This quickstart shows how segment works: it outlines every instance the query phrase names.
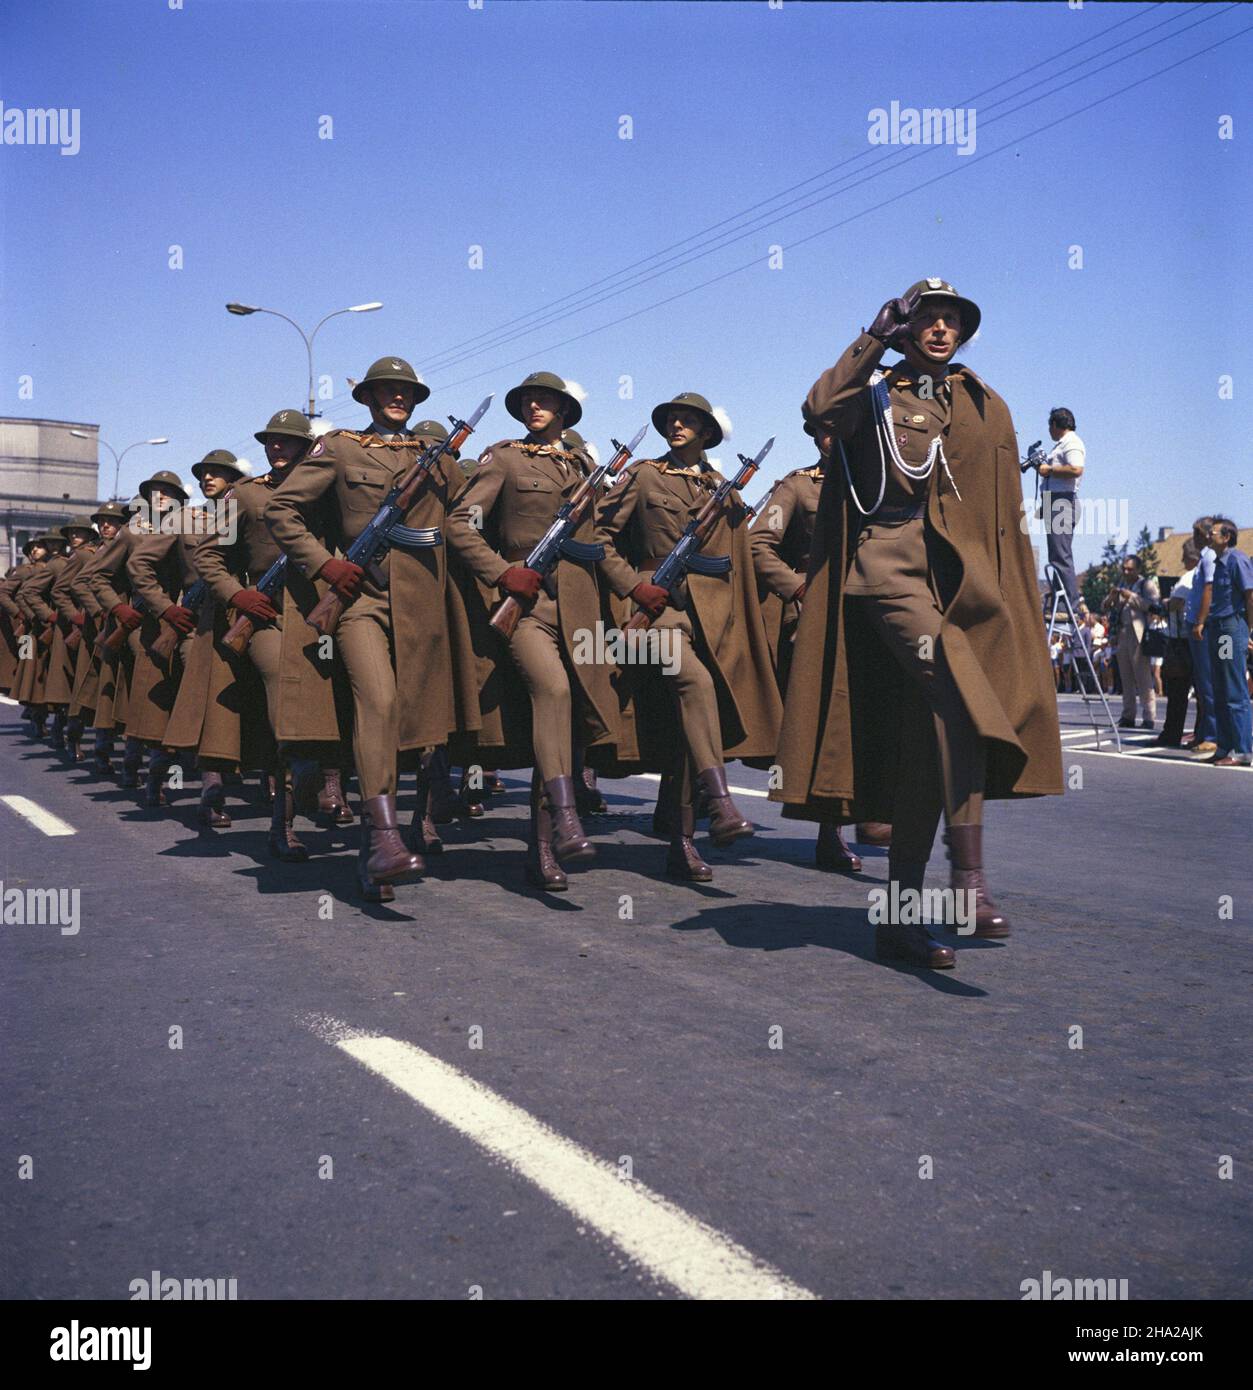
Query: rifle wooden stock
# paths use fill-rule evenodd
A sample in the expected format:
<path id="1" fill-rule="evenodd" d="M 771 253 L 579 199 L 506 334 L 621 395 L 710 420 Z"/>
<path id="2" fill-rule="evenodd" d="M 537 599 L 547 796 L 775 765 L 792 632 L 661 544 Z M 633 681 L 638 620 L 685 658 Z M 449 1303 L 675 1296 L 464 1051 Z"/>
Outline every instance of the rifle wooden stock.
<path id="1" fill-rule="evenodd" d="M 55 624 L 49 622 L 39 631 L 38 642 L 39 646 L 46 648 L 50 648 L 54 638 Z"/>
<path id="2" fill-rule="evenodd" d="M 623 624 L 623 631 L 632 631 L 650 628 L 655 620 L 651 615 L 641 608 Z"/>
<path id="3" fill-rule="evenodd" d="M 330 635 L 334 632 L 345 609 L 348 605 L 346 600 L 334 589 L 330 589 L 305 618 L 305 622 L 322 636 Z"/>
<path id="4" fill-rule="evenodd" d="M 245 655 L 255 630 L 255 624 L 250 616 L 233 608 L 228 611 L 229 624 L 221 644 L 239 656 Z"/>
<path id="5" fill-rule="evenodd" d="M 511 638 L 521 618 L 525 613 L 523 606 L 511 595 L 507 595 L 492 615 L 489 625 L 507 640 Z"/>
<path id="6" fill-rule="evenodd" d="M 164 663 L 168 663 L 172 657 L 176 646 L 183 634 L 167 623 L 163 623 L 157 636 L 148 647 L 150 653 Z"/>
<path id="7" fill-rule="evenodd" d="M 77 651 L 82 641 L 82 632 L 75 626 L 66 637 L 65 645 L 67 652 L 73 653 Z"/>
<path id="8" fill-rule="evenodd" d="M 98 638 L 95 644 L 95 653 L 103 658 L 108 658 L 117 654 L 125 643 L 130 631 L 116 620 L 112 620 L 110 629 Z"/>

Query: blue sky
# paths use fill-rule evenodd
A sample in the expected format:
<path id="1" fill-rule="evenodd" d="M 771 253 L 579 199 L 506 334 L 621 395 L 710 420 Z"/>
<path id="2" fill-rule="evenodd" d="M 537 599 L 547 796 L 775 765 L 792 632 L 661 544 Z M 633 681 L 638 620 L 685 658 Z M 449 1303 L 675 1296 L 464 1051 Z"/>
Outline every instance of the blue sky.
<path id="1" fill-rule="evenodd" d="M 483 444 L 513 433 L 502 395 L 531 369 L 553 369 L 587 389 L 583 432 L 596 443 L 629 436 L 661 398 L 696 389 L 727 409 L 740 451 L 779 436 L 762 482 L 812 460 L 798 409 L 808 388 L 887 298 L 923 275 L 943 275 L 983 307 L 983 332 L 961 355 L 1009 401 L 1023 446 L 1043 435 L 1050 406 L 1070 405 L 1089 451 L 1085 496 L 1127 500 L 1131 528 L 1185 525 L 1207 508 L 1250 522 L 1250 361 L 1243 293 L 1251 283 L 1249 73 L 1253 51 L 1253 13 L 1220 5 L 870 5 L 606 3 L 326 0 L 135 0 L 16 0 L 0 9 L 0 98 L 7 108 L 66 106 L 81 110 L 81 151 L 0 144 L 0 414 L 94 421 L 116 447 L 159 433 L 173 442 L 127 456 L 123 489 L 160 464 L 183 472 L 212 446 L 259 457 L 251 435 L 277 408 L 302 404 L 306 367 L 300 338 L 277 318 L 228 316 L 228 299 L 276 307 L 309 327 L 328 310 L 377 298 L 383 311 L 334 319 L 317 338 L 316 367 L 335 384 L 326 416 L 348 426 L 363 419 L 344 382 L 384 353 L 411 359 L 434 389 L 423 413 L 465 413 L 490 389 L 499 402 L 480 428 Z M 652 255 L 764 202 L 762 221 L 744 238 L 686 264 L 646 261 L 653 279 L 500 343 L 493 331 L 593 285 Z M 891 105 L 974 107 L 976 150 L 869 145 L 868 112 Z M 788 187 L 817 198 L 842 174 L 840 191 L 791 218 L 776 212 Z M 1100 536 L 1076 540 L 1081 564 L 1100 552 Z M 1080 109 L 1175 63 L 1170 70 L 1088 110 Z M 33 377 L 34 399 L 18 399 L 20 377 Z M 1233 117 L 1235 139 L 1219 139 L 1221 116 Z"/>

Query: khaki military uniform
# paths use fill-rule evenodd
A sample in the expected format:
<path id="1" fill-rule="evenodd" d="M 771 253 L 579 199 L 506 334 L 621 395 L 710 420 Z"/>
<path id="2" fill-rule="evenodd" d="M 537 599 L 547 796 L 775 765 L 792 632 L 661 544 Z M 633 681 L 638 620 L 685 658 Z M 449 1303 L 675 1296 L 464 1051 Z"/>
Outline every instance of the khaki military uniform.
<path id="1" fill-rule="evenodd" d="M 102 540 L 87 556 L 69 584 L 71 598 L 85 618 L 81 641 L 78 647 L 74 681 L 68 713 L 73 717 L 83 717 L 85 723 L 90 727 L 96 706 L 100 683 L 101 659 L 95 650 L 95 644 L 103 628 L 105 620 L 104 610 L 88 584 L 86 577 L 88 569 L 107 543 Z"/>
<path id="2" fill-rule="evenodd" d="M 56 628 L 50 655 L 46 699 L 49 704 L 68 707 L 72 699 L 81 642 L 72 651 L 67 645 L 68 636 L 77 630 L 72 620 L 80 608 L 73 595 L 73 585 L 85 564 L 95 552 L 95 545 L 85 544 L 71 551 L 51 587 L 50 598 L 56 619 Z"/>
<path id="3" fill-rule="evenodd" d="M 23 622 L 23 616 L 14 599 L 15 592 L 29 572 L 29 562 L 24 562 L 11 568 L 0 584 L 0 693 L 8 694 L 15 687 L 19 670 L 19 651 L 17 629 Z"/>
<path id="4" fill-rule="evenodd" d="M 805 580 L 824 472 L 822 463 L 790 472 L 774 486 L 750 526 L 751 550 L 762 604 L 763 620 L 774 660 L 781 692 L 785 692 L 791 664 L 792 646 L 800 610 L 794 596 Z"/>
<path id="5" fill-rule="evenodd" d="M 201 537 L 159 532 L 139 537 L 130 549 L 126 564 L 134 595 L 142 600 L 146 609 L 141 627 L 129 636 L 135 649 L 125 730 L 126 737 L 153 744 L 161 744 L 176 700 L 183 667 L 195 638 L 181 635 L 172 658 L 165 663 L 153 655 L 150 647 L 162 630 L 159 614 L 177 601 L 185 588 L 195 579 L 188 557 L 189 550 Z"/>
<path id="6" fill-rule="evenodd" d="M 457 463 L 444 455 L 420 490 L 401 524 L 416 530 L 435 527 L 441 531 L 441 544 L 425 547 L 394 547 L 381 563 L 383 586 L 368 577 L 338 623 L 334 639 L 346 667 L 354 704 L 353 749 L 364 799 L 396 793 L 397 753 L 442 745 L 456 728 L 478 728 L 477 692 L 469 630 L 460 593 L 449 583 L 443 533 L 451 503 L 463 482 Z M 424 442 L 415 435 L 383 436 L 371 429 L 361 433 L 339 429 L 321 437 L 263 509 L 265 522 L 300 574 L 313 579 L 337 549 L 345 553 L 380 508 L 390 487 L 414 462 Z"/>
<path id="7" fill-rule="evenodd" d="M 573 775 L 575 737 L 581 746 L 611 742 L 615 735 L 614 704 L 609 667 L 604 661 L 574 659 L 576 643 L 588 643 L 583 655 L 598 655 L 590 638 L 601 613 L 595 565 L 562 556 L 535 602 L 524 610 L 507 647 L 530 699 L 525 702 L 512 697 L 500 663 L 505 643 L 492 631 L 483 631 L 480 646 L 484 726 L 478 741 L 497 767 L 534 765 L 542 782 Z M 521 565 L 592 468 L 584 454 L 528 437 L 496 443 L 484 452 L 449 519 L 449 542 L 461 562 L 478 583 L 482 617 L 502 600 L 496 585 L 507 569 Z M 592 542 L 591 509 L 574 539 Z M 530 730 L 520 731 L 511 714 L 524 716 L 529 705 Z"/>
<path id="8" fill-rule="evenodd" d="M 773 754 L 782 710 L 756 592 L 742 501 L 735 495 L 702 549 L 708 555 L 731 555 L 732 570 L 722 577 L 691 573 L 672 591 L 671 602 L 653 624 L 653 631 L 672 630 L 677 647 L 677 673 L 661 676 L 678 705 L 683 737 L 696 774 L 721 766 L 725 757 L 769 757 Z M 595 538 L 606 547 L 601 570 L 619 599 L 652 576 L 721 479 L 706 467 L 684 468 L 673 455 L 633 463 L 603 497 L 597 511 Z M 625 667 L 619 678 L 620 760 L 667 772 L 673 768 L 675 751 L 668 710 L 648 712 L 649 693 L 657 688 L 645 666 Z"/>
<path id="9" fill-rule="evenodd" d="M 125 566 L 131 547 L 140 534 L 137 521 L 123 525 L 112 540 L 101 546 L 80 572 L 82 582 L 97 606 L 96 622 L 102 636 L 111 630 L 110 614 L 117 603 L 131 603 L 131 583 Z M 130 678 L 138 646 L 138 631 L 130 632 L 117 651 L 98 656 L 97 695 L 91 727 L 101 735 L 110 736 L 124 727 L 129 699 Z"/>
<path id="10" fill-rule="evenodd" d="M 56 615 L 49 601 L 53 583 L 67 563 L 66 556 L 58 554 L 50 556 L 20 587 L 16 595 L 17 604 L 27 619 L 30 631 L 36 638 L 33 658 L 23 665 L 16 696 L 23 704 L 43 705 L 47 703 L 47 688 L 52 646 L 44 640 L 48 629 L 55 626 Z"/>
<path id="11" fill-rule="evenodd" d="M 337 743 L 340 737 L 332 678 L 334 662 L 329 647 L 302 619 L 315 607 L 326 588 L 288 564 L 281 590 L 272 600 L 280 615 L 273 623 L 256 625 L 246 653 L 263 683 L 268 721 L 276 739 L 286 744 L 306 742 Z M 253 588 L 282 553 L 264 520 L 264 511 L 284 477 L 272 472 L 260 478 L 241 480 L 229 493 L 236 509 L 236 538 L 230 544 L 222 537 L 211 537 L 191 554 L 192 565 L 209 586 L 213 607 L 220 616 L 221 637 L 235 614 L 228 611 L 231 598 L 241 589 Z"/>

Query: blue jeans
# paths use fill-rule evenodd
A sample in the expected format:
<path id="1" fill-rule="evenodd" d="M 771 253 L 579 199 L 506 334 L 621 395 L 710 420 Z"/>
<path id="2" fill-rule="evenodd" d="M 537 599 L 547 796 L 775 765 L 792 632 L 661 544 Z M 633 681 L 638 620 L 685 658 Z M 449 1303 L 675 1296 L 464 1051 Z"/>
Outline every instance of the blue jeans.
<path id="1" fill-rule="evenodd" d="M 1245 676 L 1246 656 L 1250 629 L 1243 614 L 1208 619 L 1205 629 L 1213 679 L 1219 750 L 1246 755 L 1253 751 L 1253 712 Z M 1219 649 L 1224 638 L 1230 639 L 1230 652 L 1224 656 Z"/>
<path id="2" fill-rule="evenodd" d="M 1217 742 L 1217 729 L 1214 700 L 1214 688 L 1207 637 L 1194 638 L 1189 631 L 1188 642 L 1192 660 L 1193 673 L 1192 682 L 1196 693 L 1197 711 L 1196 734 L 1198 741 Z"/>

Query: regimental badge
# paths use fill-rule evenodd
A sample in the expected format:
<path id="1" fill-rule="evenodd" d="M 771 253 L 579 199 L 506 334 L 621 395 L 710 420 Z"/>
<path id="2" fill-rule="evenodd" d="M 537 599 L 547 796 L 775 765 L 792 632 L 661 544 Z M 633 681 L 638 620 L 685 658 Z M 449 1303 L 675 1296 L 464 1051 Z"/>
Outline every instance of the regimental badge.
<path id="1" fill-rule="evenodd" d="M 319 438 L 314 444 L 310 451 L 308 456 L 310 459 L 318 457 L 324 453 L 324 438 Z"/>
<path id="2" fill-rule="evenodd" d="M 916 413 L 912 418 L 913 423 L 925 423 L 925 416 Z"/>
<path id="3" fill-rule="evenodd" d="M 942 280 L 937 277 L 930 277 L 927 281 L 928 287 L 933 290 L 937 290 L 942 288 L 943 284 Z"/>

